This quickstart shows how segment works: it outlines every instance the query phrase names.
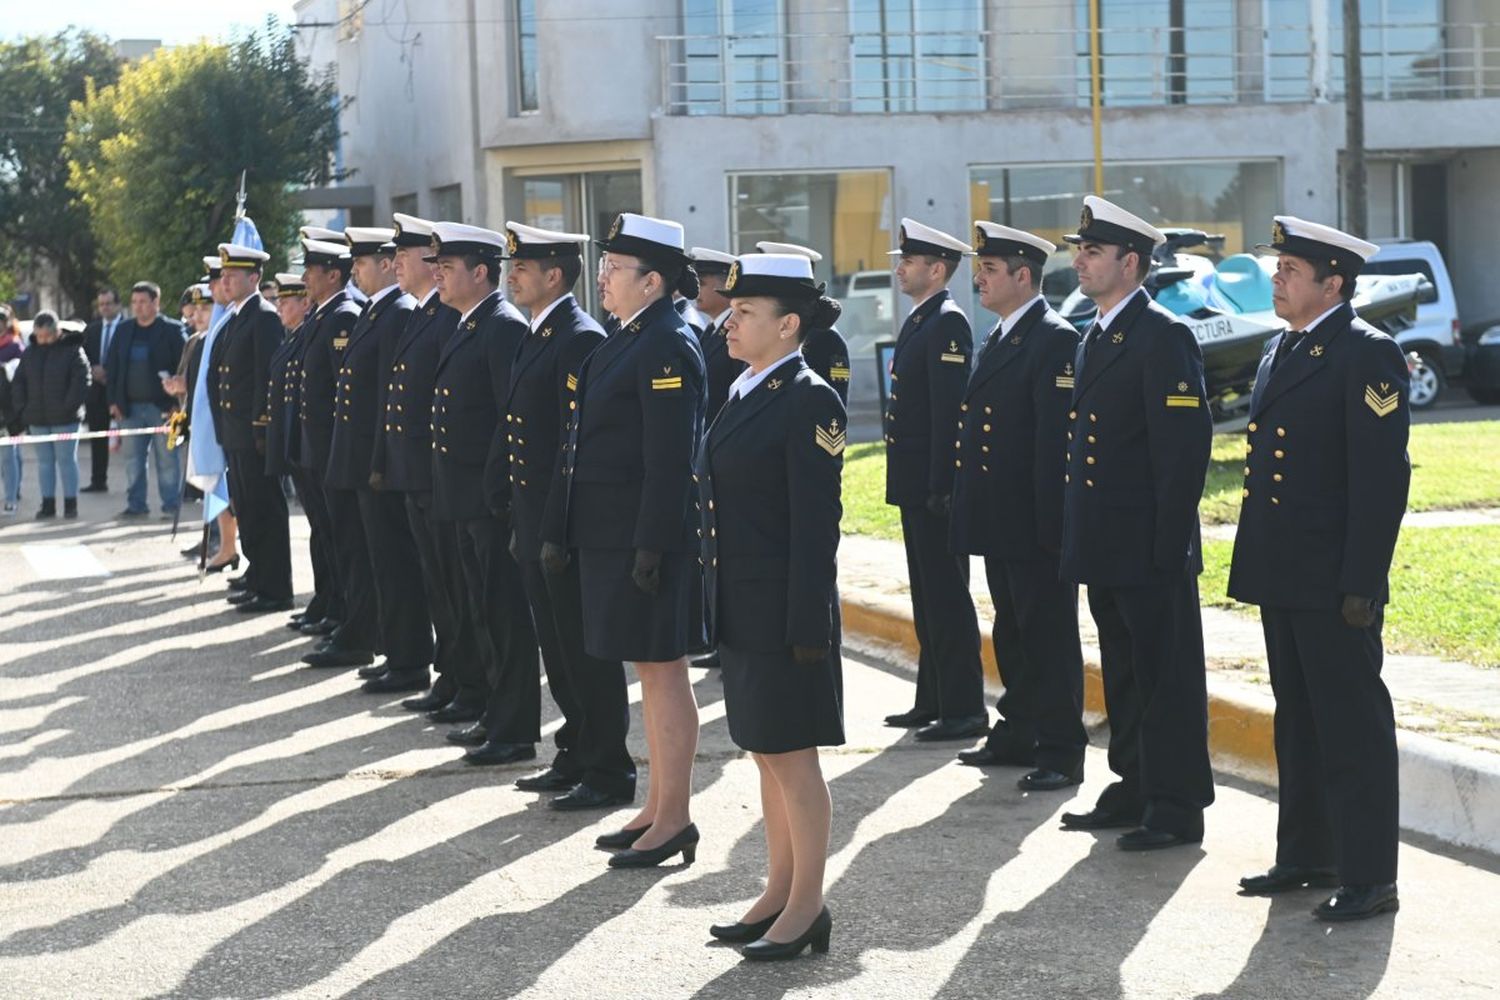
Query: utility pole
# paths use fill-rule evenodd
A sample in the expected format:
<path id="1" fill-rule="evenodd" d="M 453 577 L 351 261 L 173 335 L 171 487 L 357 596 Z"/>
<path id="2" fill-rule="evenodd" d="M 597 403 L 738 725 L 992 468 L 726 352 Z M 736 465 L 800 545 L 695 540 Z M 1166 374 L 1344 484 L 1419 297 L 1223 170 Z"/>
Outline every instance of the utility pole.
<path id="1" fill-rule="evenodd" d="M 1344 228 L 1355 236 L 1365 238 L 1368 228 L 1368 210 L 1366 174 L 1360 0 L 1342 0 L 1344 44 L 1346 141 L 1343 184 L 1344 194 Z"/>

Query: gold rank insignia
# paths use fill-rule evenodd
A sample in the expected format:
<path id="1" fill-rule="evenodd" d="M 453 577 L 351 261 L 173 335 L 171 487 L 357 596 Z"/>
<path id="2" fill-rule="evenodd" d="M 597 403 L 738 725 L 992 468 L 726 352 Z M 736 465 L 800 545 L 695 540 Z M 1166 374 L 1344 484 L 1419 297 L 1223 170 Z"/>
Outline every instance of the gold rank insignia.
<path id="1" fill-rule="evenodd" d="M 1381 382 L 1379 393 L 1371 386 L 1367 385 L 1365 390 L 1364 401 L 1378 417 L 1384 417 L 1399 409 L 1399 390 L 1390 393 L 1390 383 Z"/>
<path id="2" fill-rule="evenodd" d="M 1064 375 L 1074 375 L 1074 370 L 1073 366 L 1071 362 L 1066 362 L 1064 368 Z"/>
<path id="3" fill-rule="evenodd" d="M 550 338 L 553 334 L 553 330 L 550 326 L 548 327 L 544 327 L 541 332 L 542 339 Z"/>
<path id="4" fill-rule="evenodd" d="M 1123 342 L 1124 338 L 1124 331 L 1119 331 L 1111 335 L 1111 342 L 1117 345 Z"/>
<path id="5" fill-rule="evenodd" d="M 1280 221 L 1273 222 L 1272 237 L 1272 241 L 1273 245 L 1283 245 L 1286 241 L 1287 235 L 1283 225 Z"/>
<path id="6" fill-rule="evenodd" d="M 683 388 L 682 376 L 676 376 L 653 378 L 651 381 L 651 388 L 655 391 L 664 391 L 679 390 Z"/>
<path id="7" fill-rule="evenodd" d="M 841 359 L 834 359 L 829 370 L 829 379 L 836 381 L 849 381 L 851 377 L 851 373 L 847 359 L 839 358 Z"/>
<path id="8" fill-rule="evenodd" d="M 959 353 L 959 348 L 956 341 L 951 341 L 948 350 L 940 355 L 941 362 L 962 364 L 966 363 L 967 359 L 962 353 Z"/>
<path id="9" fill-rule="evenodd" d="M 1198 397 L 1190 395 L 1167 395 L 1165 398 L 1165 405 L 1169 408 L 1197 408 L 1201 405 Z"/>
<path id="10" fill-rule="evenodd" d="M 815 425 L 814 434 L 815 444 L 831 456 L 838 457 L 844 452 L 846 444 L 846 433 L 840 426 L 838 419 L 833 419 L 827 429 Z"/>
<path id="11" fill-rule="evenodd" d="M 568 391 L 576 391 L 578 383 L 577 376 L 571 373 L 567 375 L 566 384 Z"/>
<path id="12" fill-rule="evenodd" d="M 769 391 L 774 391 L 780 388 L 783 383 L 779 378 L 772 378 L 766 383 Z"/>
<path id="13" fill-rule="evenodd" d="M 1184 381 L 1180 381 L 1177 386 L 1178 391 L 1181 393 L 1186 393 L 1189 388 L 1189 384 Z"/>
<path id="14" fill-rule="evenodd" d="M 466 322 L 465 327 L 468 330 L 473 330 L 477 328 L 477 320 L 470 320 Z"/>
<path id="15" fill-rule="evenodd" d="M 1065 367 L 1064 374 L 1055 377 L 1055 387 L 1061 389 L 1071 389 L 1075 387 L 1075 378 L 1072 372 L 1072 365 L 1068 363 Z"/>
<path id="16" fill-rule="evenodd" d="M 429 306 L 426 311 L 426 315 L 431 316 L 436 314 L 437 308 L 436 306 Z"/>
<path id="17" fill-rule="evenodd" d="M 1322 356 L 1325 350 L 1323 345 L 1319 344 L 1315 344 L 1310 348 L 1309 353 L 1310 356 L 1316 358 Z"/>
<path id="18" fill-rule="evenodd" d="M 1017 345 L 1021 343 L 1021 338 L 1019 334 L 1010 337 L 1010 343 L 1013 345 Z"/>
<path id="19" fill-rule="evenodd" d="M 349 338 L 347 335 L 344 336 L 335 337 L 332 342 L 333 346 L 336 350 L 342 350 L 347 346 Z"/>

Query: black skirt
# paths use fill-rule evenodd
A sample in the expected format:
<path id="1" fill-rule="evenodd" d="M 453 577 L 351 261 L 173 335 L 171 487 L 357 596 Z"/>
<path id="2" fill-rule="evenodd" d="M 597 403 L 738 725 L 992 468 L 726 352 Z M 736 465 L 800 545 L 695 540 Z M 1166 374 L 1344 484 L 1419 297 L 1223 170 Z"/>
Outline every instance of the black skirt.
<path id="1" fill-rule="evenodd" d="M 600 659 L 636 662 L 668 662 L 703 648 L 706 639 L 703 621 L 703 590 L 701 569 L 696 552 L 667 552 L 662 555 L 659 593 L 654 598 L 638 588 L 631 577 L 635 556 L 633 549 L 581 549 L 577 552 L 583 604 L 584 648 L 589 655 Z"/>
<path id="2" fill-rule="evenodd" d="M 763 652 L 740 649 L 720 641 L 719 653 L 726 712 L 731 739 L 742 749 L 758 753 L 782 753 L 819 746 L 836 746 L 844 744 L 841 656 L 836 644 L 822 662 L 806 665 L 797 663 L 790 652 Z"/>

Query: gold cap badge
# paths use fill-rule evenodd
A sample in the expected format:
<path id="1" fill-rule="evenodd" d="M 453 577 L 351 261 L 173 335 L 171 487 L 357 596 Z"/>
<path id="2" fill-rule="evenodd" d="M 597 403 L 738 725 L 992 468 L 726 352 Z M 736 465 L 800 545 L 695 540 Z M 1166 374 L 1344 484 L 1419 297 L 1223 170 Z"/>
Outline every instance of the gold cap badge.
<path id="1" fill-rule="evenodd" d="M 1272 236 L 1272 241 L 1273 245 L 1282 245 L 1286 242 L 1287 236 L 1286 232 L 1282 223 L 1278 220 L 1273 223 Z"/>
<path id="2" fill-rule="evenodd" d="M 740 274 L 740 269 L 739 262 L 735 261 L 731 265 L 726 281 L 725 287 L 725 291 L 731 291 L 736 287 Z"/>
<path id="3" fill-rule="evenodd" d="M 1093 225 L 1094 221 L 1094 217 L 1091 209 L 1088 205 L 1084 205 L 1080 218 L 1080 232 L 1087 229 Z"/>

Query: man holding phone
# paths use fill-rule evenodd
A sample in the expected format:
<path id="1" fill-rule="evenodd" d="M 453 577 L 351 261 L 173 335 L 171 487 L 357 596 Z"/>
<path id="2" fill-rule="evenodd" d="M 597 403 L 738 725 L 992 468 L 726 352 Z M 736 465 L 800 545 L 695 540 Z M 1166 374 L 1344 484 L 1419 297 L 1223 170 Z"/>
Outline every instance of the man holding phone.
<path id="1" fill-rule="evenodd" d="M 178 407 L 178 398 L 169 391 L 168 380 L 178 368 L 185 341 L 182 325 L 159 314 L 160 290 L 156 284 L 144 280 L 133 285 L 130 297 L 131 320 L 121 324 L 112 338 L 104 362 L 110 416 L 121 429 L 145 428 L 162 425 Z M 140 435 L 125 438 L 124 448 L 127 459 L 127 506 L 120 516 L 140 519 L 148 514 L 146 472 L 147 452 L 153 452 L 162 517 L 170 520 L 180 504 L 181 473 L 177 451 L 167 450 L 164 435 Z"/>

